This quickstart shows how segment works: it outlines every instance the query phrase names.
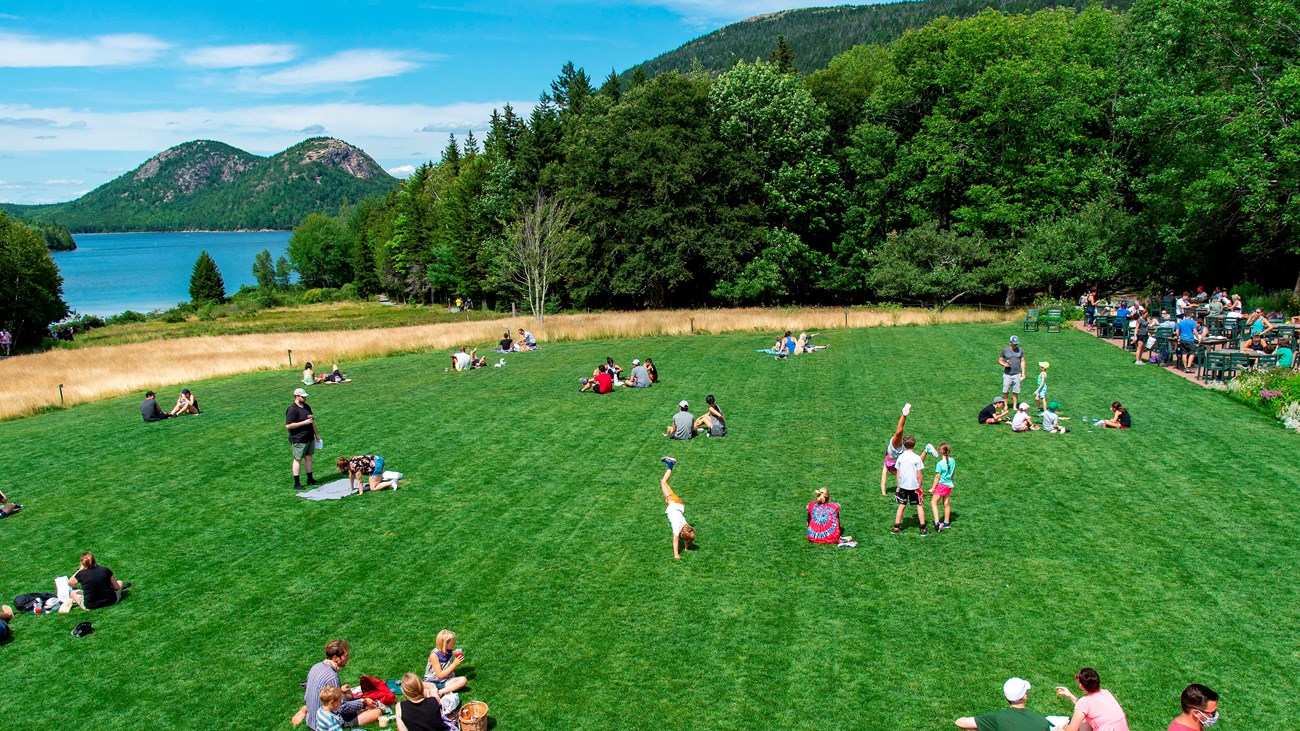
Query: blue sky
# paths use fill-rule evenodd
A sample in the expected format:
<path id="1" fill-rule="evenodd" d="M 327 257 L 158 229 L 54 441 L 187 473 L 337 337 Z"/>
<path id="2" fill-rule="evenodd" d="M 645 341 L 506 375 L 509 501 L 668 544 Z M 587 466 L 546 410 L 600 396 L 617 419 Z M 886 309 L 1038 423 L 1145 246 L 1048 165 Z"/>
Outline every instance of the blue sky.
<path id="1" fill-rule="evenodd" d="M 568 59 L 583 66 L 598 84 L 611 69 L 623 70 L 725 24 L 762 12 L 834 3 L 790 0 L 638 0 L 622 3 L 581 0 L 462 2 L 455 0 L 416 2 L 357 1 L 180 3 L 174 2 L 74 2 L 19 0 L 0 3 L 0 202 L 41 203 L 71 199 L 133 168 L 164 148 L 195 138 L 217 139 L 257 154 L 272 154 L 310 136 L 331 135 L 360 146 L 396 175 L 439 154 L 450 132 L 483 131 L 491 109 L 509 102 L 525 113 Z"/>

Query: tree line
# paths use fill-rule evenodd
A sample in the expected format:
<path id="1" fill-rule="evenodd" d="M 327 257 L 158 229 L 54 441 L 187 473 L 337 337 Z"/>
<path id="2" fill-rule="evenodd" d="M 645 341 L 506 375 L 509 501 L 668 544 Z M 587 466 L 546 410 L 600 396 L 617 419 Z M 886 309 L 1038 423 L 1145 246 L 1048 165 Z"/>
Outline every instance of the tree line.
<path id="1" fill-rule="evenodd" d="M 451 138 L 439 161 L 426 163 L 386 198 L 368 200 L 335 216 L 312 215 L 293 233 L 288 257 L 305 286 L 334 287 L 353 281 L 361 292 L 429 302 L 461 294 L 489 304 L 525 299 L 516 244 L 542 198 L 573 208 L 556 240 L 546 306 L 611 308 L 790 303 L 850 303 L 883 298 L 934 305 L 977 300 L 1011 303 L 1034 292 L 1060 296 L 1091 286 L 1110 288 L 1222 283 L 1251 278 L 1266 286 L 1297 285 L 1300 209 L 1300 8 L 1282 0 L 1145 0 L 1122 12 L 1097 5 L 1014 14 L 991 10 L 966 19 L 939 18 L 887 44 L 859 45 L 805 78 L 794 71 L 799 48 L 781 44 L 767 59 L 738 63 L 718 76 L 703 71 L 607 78 L 598 86 L 582 69 L 567 63 L 526 118 L 507 106 L 493 115 L 484 141 Z"/>

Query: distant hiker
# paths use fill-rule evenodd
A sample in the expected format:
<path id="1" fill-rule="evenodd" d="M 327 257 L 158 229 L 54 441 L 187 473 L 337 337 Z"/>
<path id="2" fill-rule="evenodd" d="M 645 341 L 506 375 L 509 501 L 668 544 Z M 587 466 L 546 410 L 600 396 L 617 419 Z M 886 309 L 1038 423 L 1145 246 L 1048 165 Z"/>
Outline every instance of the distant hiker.
<path id="1" fill-rule="evenodd" d="M 308 392 L 302 388 L 294 390 L 294 400 L 286 410 L 285 425 L 292 450 L 292 470 L 295 491 L 305 489 L 300 478 L 301 469 L 305 467 L 308 486 L 317 484 L 313 475 L 313 458 L 316 442 L 321 439 L 315 424 L 311 407 L 307 405 Z"/>
<path id="2" fill-rule="evenodd" d="M 146 392 L 144 400 L 141 402 L 140 409 L 142 417 L 145 422 L 156 422 L 169 418 L 173 415 L 163 411 L 156 400 L 156 395 L 154 391 L 150 390 Z"/>
<path id="3" fill-rule="evenodd" d="M 5 357 L 9 357 L 12 343 L 12 337 L 10 333 L 7 329 L 0 329 L 0 349 L 3 349 L 3 353 Z"/>

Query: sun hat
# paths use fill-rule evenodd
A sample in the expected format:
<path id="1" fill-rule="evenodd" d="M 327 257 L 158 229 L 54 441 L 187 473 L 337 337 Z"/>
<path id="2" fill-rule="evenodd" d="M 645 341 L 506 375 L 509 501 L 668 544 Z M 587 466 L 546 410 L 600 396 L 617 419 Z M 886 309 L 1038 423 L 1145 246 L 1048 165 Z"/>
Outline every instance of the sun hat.
<path id="1" fill-rule="evenodd" d="M 1046 361 L 1041 361 L 1038 365 L 1042 368 L 1047 369 L 1050 365 L 1050 363 Z"/>
<path id="2" fill-rule="evenodd" d="M 1011 344 L 1019 344 L 1019 340 L 1017 335 L 1012 335 L 1009 340 Z"/>
<path id="3" fill-rule="evenodd" d="M 1003 687 L 1004 695 L 1008 702 L 1017 702 L 1026 698 L 1028 690 L 1033 686 L 1027 681 L 1018 677 L 1014 677 L 1009 679 L 1005 682 Z"/>
<path id="4" fill-rule="evenodd" d="M 689 404 L 686 400 L 683 400 L 679 402 L 679 407 L 683 409 L 684 409 L 688 408 Z"/>
<path id="5" fill-rule="evenodd" d="M 1058 410 L 1061 406 L 1060 402 L 1053 401 L 1048 404 L 1048 409 L 1054 411 Z"/>
<path id="6" fill-rule="evenodd" d="M 301 388 L 297 388 L 294 392 L 295 398 L 300 396 L 306 398 L 309 394 L 305 389 Z"/>

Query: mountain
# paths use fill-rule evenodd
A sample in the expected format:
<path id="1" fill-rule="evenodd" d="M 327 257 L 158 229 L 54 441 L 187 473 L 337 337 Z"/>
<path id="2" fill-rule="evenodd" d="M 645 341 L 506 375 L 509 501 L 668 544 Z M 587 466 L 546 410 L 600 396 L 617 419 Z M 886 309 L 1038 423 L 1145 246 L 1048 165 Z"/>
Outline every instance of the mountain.
<path id="1" fill-rule="evenodd" d="M 139 167 L 68 203 L 34 206 L 4 205 L 6 211 L 36 221 L 54 221 L 75 232 L 271 229 L 290 229 L 312 212 L 335 213 L 344 201 L 356 202 L 369 196 L 384 196 L 399 183 L 363 151 L 338 139 L 322 137 L 309 139 L 271 157 L 261 157 L 219 142 L 201 139 L 176 146 L 154 156 Z"/>
<path id="2" fill-rule="evenodd" d="M 726 26 L 638 66 L 649 76 L 668 71 L 688 72 L 696 61 L 708 70 L 719 74 L 741 60 L 766 59 L 782 35 L 794 52 L 796 69 L 806 74 L 827 66 L 831 58 L 859 44 L 887 43 L 902 35 L 906 30 L 919 27 L 938 17 L 965 18 L 988 8 L 1017 13 L 1061 6 L 1081 9 L 1090 4 L 1090 0 L 921 0 L 872 5 L 846 5 L 835 7 L 790 10 L 760 15 Z M 1131 4 L 1131 0 L 1106 0 L 1104 6 L 1125 9 Z"/>

